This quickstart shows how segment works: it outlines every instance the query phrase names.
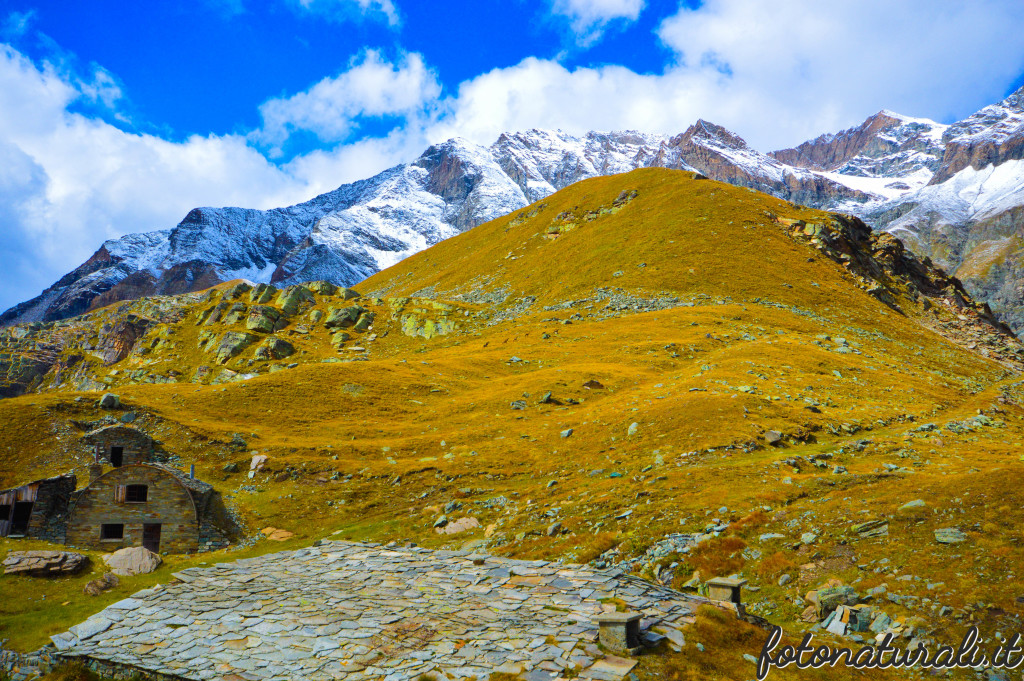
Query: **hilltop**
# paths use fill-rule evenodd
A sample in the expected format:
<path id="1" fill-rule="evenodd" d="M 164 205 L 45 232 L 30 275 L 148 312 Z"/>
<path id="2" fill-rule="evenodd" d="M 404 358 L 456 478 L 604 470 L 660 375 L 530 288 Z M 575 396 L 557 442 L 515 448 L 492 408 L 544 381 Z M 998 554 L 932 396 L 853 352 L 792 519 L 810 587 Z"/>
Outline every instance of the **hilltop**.
<path id="1" fill-rule="evenodd" d="M 750 580 L 749 610 L 796 633 L 807 626 L 808 593 L 836 580 L 851 587 L 908 639 L 953 640 L 972 621 L 986 634 L 1019 629 L 1021 608 L 1007 574 L 1023 558 L 1019 534 L 1022 346 L 1010 330 L 951 277 L 852 216 L 815 210 L 686 171 L 651 168 L 584 181 L 439 243 L 345 290 L 326 282 L 277 288 L 231 282 L 200 292 L 120 302 L 68 320 L 13 326 L 1 335 L 5 399 L 0 402 L 3 482 L 14 483 L 85 466 L 71 445 L 77 433 L 127 417 L 218 488 L 251 537 L 267 525 L 295 532 L 295 545 L 327 536 L 483 549 L 496 555 L 620 564 L 676 588 L 739 572 Z M 41 643 L 40 620 L 54 633 L 72 624 L 51 599 L 28 601 L 6 581 L 0 633 L 27 647 Z M 753 674 L 734 648 L 709 651 L 707 661 L 727 677 Z M 96 406 L 100 391 L 116 391 L 124 406 L 113 413 Z M 960 544 L 938 543 L 934 530 L 960 530 Z M 246 476 L 253 453 L 269 456 L 265 469 Z M 238 555 L 229 550 L 193 560 L 216 562 Z M 955 560 L 967 553 L 974 563 L 968 572 Z M 758 653 L 748 637 L 741 652 Z"/>

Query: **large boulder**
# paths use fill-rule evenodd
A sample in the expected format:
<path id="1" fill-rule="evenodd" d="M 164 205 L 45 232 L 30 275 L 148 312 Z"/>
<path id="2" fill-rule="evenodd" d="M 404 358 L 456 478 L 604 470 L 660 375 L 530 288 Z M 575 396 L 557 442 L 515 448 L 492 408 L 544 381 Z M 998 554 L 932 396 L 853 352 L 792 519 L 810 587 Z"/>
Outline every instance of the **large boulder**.
<path id="1" fill-rule="evenodd" d="M 260 283 L 250 292 L 250 302 L 256 304 L 262 304 L 269 303 L 278 292 L 277 288 L 268 284 Z"/>
<path id="2" fill-rule="evenodd" d="M 4 574 L 17 574 L 33 576 L 56 576 L 74 574 L 83 569 L 88 563 L 88 558 L 81 554 L 71 552 L 40 550 L 36 551 L 10 551 L 3 562 Z"/>
<path id="3" fill-rule="evenodd" d="M 276 301 L 276 305 L 281 308 L 285 315 L 292 316 L 307 309 L 315 304 L 316 300 L 312 293 L 305 287 L 298 285 L 294 285 L 281 290 Z"/>
<path id="4" fill-rule="evenodd" d="M 118 395 L 111 393 L 105 393 L 99 401 L 99 407 L 103 409 L 116 409 L 120 407 L 120 399 Z"/>
<path id="5" fill-rule="evenodd" d="M 271 333 L 278 329 L 283 327 L 281 314 L 276 308 L 265 305 L 255 305 L 250 309 L 246 322 L 246 328 L 249 330 L 264 333 Z"/>
<path id="6" fill-rule="evenodd" d="M 339 287 L 329 282 L 320 280 L 318 281 L 305 282 L 304 286 L 311 291 L 323 296 L 333 296 L 338 292 Z"/>
<path id="7" fill-rule="evenodd" d="M 260 347 L 259 346 L 254 354 L 254 359 L 259 360 L 282 359 L 295 354 L 295 348 L 290 342 L 276 337 L 268 337 Z"/>
<path id="8" fill-rule="evenodd" d="M 367 331 L 372 324 L 375 317 L 373 313 L 368 311 L 361 314 L 353 327 L 354 330 L 360 333 Z"/>
<path id="9" fill-rule="evenodd" d="M 222 336 L 221 340 L 216 349 L 216 358 L 219 363 L 223 364 L 243 351 L 258 338 L 250 333 L 232 332 L 227 332 Z"/>
<path id="10" fill-rule="evenodd" d="M 121 549 L 102 558 L 114 574 L 122 576 L 130 576 L 151 573 L 163 562 L 160 556 L 142 547 L 131 547 Z"/>
<path id="11" fill-rule="evenodd" d="M 350 306 L 341 308 L 331 308 L 327 318 L 324 324 L 325 328 L 331 329 L 336 328 L 346 328 L 354 325 L 365 310 L 359 306 Z"/>

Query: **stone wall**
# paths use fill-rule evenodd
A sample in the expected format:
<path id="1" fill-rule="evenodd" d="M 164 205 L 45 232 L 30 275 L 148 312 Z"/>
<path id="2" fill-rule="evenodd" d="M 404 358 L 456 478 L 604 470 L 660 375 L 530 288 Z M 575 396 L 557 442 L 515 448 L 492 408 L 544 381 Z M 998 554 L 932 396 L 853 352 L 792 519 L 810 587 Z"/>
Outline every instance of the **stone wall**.
<path id="1" fill-rule="evenodd" d="M 63 543 L 66 524 L 68 503 L 75 491 L 77 480 L 73 474 L 36 481 L 16 488 L 0 491 L 0 505 L 10 507 L 19 502 L 32 502 L 32 509 L 24 535 L 56 543 Z M 11 529 L 7 517 L 1 517 L 0 522 L 0 535 L 6 535 Z"/>
<path id="2" fill-rule="evenodd" d="M 21 653 L 5 649 L 6 639 L 0 643 L 0 678 L 12 681 L 26 681 L 37 678 L 49 672 L 59 661 L 56 656 L 54 647 L 50 645 L 31 653 Z"/>
<path id="3" fill-rule="evenodd" d="M 62 659 L 69 661 L 81 661 L 85 667 L 100 675 L 103 679 L 111 679 L 115 681 L 187 681 L 189 677 L 161 673 L 144 669 L 130 665 L 120 664 L 108 661 L 85 657 L 81 658 L 67 656 Z"/>
<path id="4" fill-rule="evenodd" d="M 28 529 L 28 536 L 54 543 L 63 543 L 65 538 L 69 503 L 74 494 L 77 484 L 76 475 L 70 474 L 40 482 Z"/>
<path id="5" fill-rule="evenodd" d="M 190 492 L 173 473 L 161 467 L 143 464 L 127 466 L 111 470 L 92 482 L 77 495 L 72 507 L 66 535 L 68 546 L 112 551 L 125 547 L 142 545 L 143 524 L 148 523 L 161 523 L 160 551 L 174 553 L 195 552 L 199 547 L 199 524 L 196 509 Z M 146 502 L 116 501 L 118 486 L 143 484 L 148 486 L 148 498 Z M 100 540 L 102 524 L 124 524 L 124 538 L 120 540 Z"/>
<path id="6" fill-rule="evenodd" d="M 91 447 L 98 461 L 111 466 L 111 448 L 116 447 L 123 447 L 122 459 L 123 465 L 130 465 L 143 463 L 153 460 L 154 442 L 148 435 L 134 428 L 123 426 L 115 425 L 101 428 L 88 433 L 82 437 L 82 442 Z"/>

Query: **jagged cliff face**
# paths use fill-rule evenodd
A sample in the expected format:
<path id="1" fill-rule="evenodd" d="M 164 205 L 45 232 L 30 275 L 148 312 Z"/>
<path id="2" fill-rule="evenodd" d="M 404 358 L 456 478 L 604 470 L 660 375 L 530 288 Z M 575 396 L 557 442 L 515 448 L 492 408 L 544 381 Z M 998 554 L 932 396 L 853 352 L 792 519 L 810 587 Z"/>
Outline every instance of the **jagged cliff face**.
<path id="1" fill-rule="evenodd" d="M 969 166 L 978 171 L 991 164 L 1000 165 L 1007 161 L 1024 159 L 1024 87 L 1001 102 L 986 107 L 964 120 L 949 126 L 942 137 L 945 147 L 940 166 L 932 180 L 932 184 L 941 184 Z"/>
<path id="2" fill-rule="evenodd" d="M 958 274 L 977 297 L 992 304 L 1017 333 L 1024 329 L 1024 262 L 1018 265 L 1024 180 L 1024 89 L 952 126 L 882 111 L 858 126 L 767 155 L 750 148 L 740 136 L 703 119 L 673 137 L 631 131 L 574 135 L 558 131 L 533 130 L 503 134 L 488 148 L 456 138 L 429 148 L 416 160 L 294 206 L 264 211 L 236 208 L 196 208 L 172 229 L 109 240 L 88 260 L 37 297 L 0 314 L 0 324 L 63 319 L 115 302 L 152 294 L 193 292 L 235 278 L 282 285 L 318 280 L 349 286 L 435 243 L 538 200 L 583 179 L 651 166 L 694 171 L 714 179 L 762 191 L 795 203 L 850 213 L 900 237 L 917 253 Z"/>
<path id="3" fill-rule="evenodd" d="M 772 157 L 793 166 L 823 171 L 830 171 L 857 177 L 878 177 L 897 178 L 917 173 L 922 170 L 933 172 L 939 167 L 943 150 L 941 137 L 948 127 L 925 119 L 912 119 L 885 110 L 870 117 L 859 126 L 834 134 L 822 135 L 795 148 L 771 152 Z"/>

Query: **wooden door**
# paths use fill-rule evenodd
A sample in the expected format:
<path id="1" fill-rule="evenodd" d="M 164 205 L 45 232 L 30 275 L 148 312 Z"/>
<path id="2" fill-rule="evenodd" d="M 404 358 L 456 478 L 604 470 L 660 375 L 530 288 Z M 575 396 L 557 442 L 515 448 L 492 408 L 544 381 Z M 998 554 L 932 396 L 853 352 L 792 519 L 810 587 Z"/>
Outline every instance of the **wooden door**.
<path id="1" fill-rule="evenodd" d="M 153 524 L 147 523 L 143 525 L 143 539 L 142 543 L 143 547 L 155 553 L 159 553 L 161 533 L 161 524 Z"/>

